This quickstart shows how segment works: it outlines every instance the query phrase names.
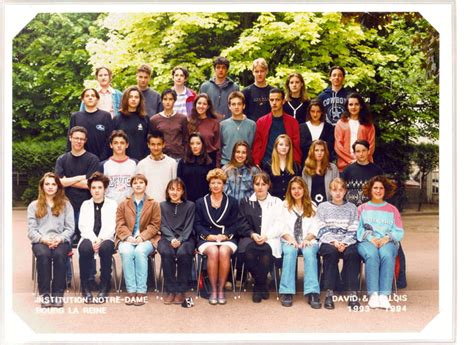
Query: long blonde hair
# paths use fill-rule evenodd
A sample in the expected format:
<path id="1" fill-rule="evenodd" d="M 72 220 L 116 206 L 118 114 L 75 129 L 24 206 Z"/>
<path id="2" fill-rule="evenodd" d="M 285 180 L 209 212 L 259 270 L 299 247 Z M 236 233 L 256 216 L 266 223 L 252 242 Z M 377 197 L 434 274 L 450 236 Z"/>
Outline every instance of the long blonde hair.
<path id="1" fill-rule="evenodd" d="M 47 208 L 46 195 L 44 191 L 44 184 L 47 178 L 53 178 L 58 188 L 56 193 L 53 198 L 53 202 L 52 213 L 54 216 L 58 217 L 65 208 L 68 200 L 65 194 L 64 188 L 59 178 L 56 174 L 51 172 L 46 172 L 43 176 L 39 182 L 38 189 L 38 193 L 37 206 L 35 214 L 36 218 L 43 218 L 48 213 Z"/>
<path id="2" fill-rule="evenodd" d="M 293 160 L 293 146 L 292 142 L 290 138 L 287 134 L 280 134 L 275 140 L 273 146 L 271 164 L 271 171 L 274 176 L 281 176 L 280 163 L 280 158 L 277 151 L 277 146 L 280 140 L 287 140 L 289 146 L 289 150 L 286 159 L 285 169 L 293 175 L 295 174 L 293 166 L 294 161 Z"/>
<path id="3" fill-rule="evenodd" d="M 313 207 L 313 203 L 312 203 L 308 188 L 305 182 L 302 177 L 298 176 L 294 176 L 289 182 L 285 196 L 285 199 L 289 210 L 293 210 L 296 204 L 294 199 L 291 194 L 291 187 L 293 183 L 299 184 L 303 189 L 303 196 L 302 200 L 303 210 L 303 217 L 313 217 L 316 213 Z"/>
<path id="4" fill-rule="evenodd" d="M 329 160 L 330 156 L 327 144 L 324 140 L 316 139 L 318 140 L 313 141 L 309 149 L 307 158 L 305 161 L 305 165 L 304 172 L 309 176 L 313 176 L 318 174 L 317 163 L 314 151 L 316 146 L 324 146 L 324 155 L 321 164 L 321 168 L 319 172 L 319 176 L 324 176 L 329 166 Z"/>

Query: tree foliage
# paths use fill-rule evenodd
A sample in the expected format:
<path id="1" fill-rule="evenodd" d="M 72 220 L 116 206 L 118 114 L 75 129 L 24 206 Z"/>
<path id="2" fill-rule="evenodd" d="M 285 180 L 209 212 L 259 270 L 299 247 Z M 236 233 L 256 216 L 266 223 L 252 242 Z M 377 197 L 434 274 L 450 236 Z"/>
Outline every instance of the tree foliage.
<path id="1" fill-rule="evenodd" d="M 439 149 L 438 145 L 429 143 L 421 143 L 414 146 L 413 157 L 413 161 L 418 165 L 421 182 L 421 186 L 420 190 L 419 199 L 418 211 L 420 211 L 422 203 L 423 191 L 426 190 L 427 181 L 427 177 L 429 173 L 435 170 L 438 165 L 439 161 Z"/>

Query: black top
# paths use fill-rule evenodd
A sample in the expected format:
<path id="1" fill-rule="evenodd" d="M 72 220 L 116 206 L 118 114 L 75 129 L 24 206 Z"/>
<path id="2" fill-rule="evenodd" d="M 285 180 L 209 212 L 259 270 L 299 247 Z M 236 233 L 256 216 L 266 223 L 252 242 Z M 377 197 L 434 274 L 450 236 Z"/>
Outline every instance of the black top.
<path id="1" fill-rule="evenodd" d="M 373 177 L 378 175 L 382 175 L 383 173 L 382 169 L 377 165 L 373 163 L 369 163 L 366 165 L 361 165 L 356 162 L 347 166 L 342 173 L 341 176 L 347 183 L 347 189 L 346 200 L 353 203 L 357 206 L 368 201 L 369 199 L 363 195 L 362 191 L 363 185 Z"/>
<path id="2" fill-rule="evenodd" d="M 131 113 L 128 116 L 121 113 L 114 119 L 114 130 L 122 129 L 127 133 L 129 141 L 129 146 L 126 152 L 129 157 L 135 159 L 139 161 L 146 157 L 149 153 L 147 143 L 147 136 L 149 129 L 149 119 L 146 115 L 144 118 L 140 117 L 137 113 Z"/>
<path id="3" fill-rule="evenodd" d="M 326 200 L 325 175 L 320 175 L 316 174 L 311 177 L 312 178 L 311 193 L 311 199 L 318 205 Z"/>
<path id="4" fill-rule="evenodd" d="M 68 152 L 58 157 L 55 167 L 55 172 L 60 178 L 67 177 L 71 177 L 79 175 L 85 175 L 88 179 L 94 172 L 99 171 L 99 160 L 97 156 L 87 151 L 80 156 L 75 156 Z M 77 188 L 72 186 L 70 187 L 65 187 L 65 193 L 74 209 L 76 213 L 79 212 L 81 206 L 84 201 L 90 199 L 91 195 L 88 189 Z"/>
<path id="5" fill-rule="evenodd" d="M 268 139 L 266 147 L 264 156 L 262 162 L 262 164 L 271 160 L 273 148 L 274 143 L 277 137 L 282 134 L 286 134 L 284 123 L 283 116 L 278 117 L 272 116 L 272 123 L 270 128 L 269 131 Z"/>
<path id="6" fill-rule="evenodd" d="M 102 203 L 97 203 L 93 202 L 94 206 L 94 225 L 93 230 L 96 236 L 98 236 L 100 232 L 102 226 L 101 217 L 101 209 L 104 203 L 104 201 L 100 202 Z"/>
<path id="7" fill-rule="evenodd" d="M 199 198 L 203 197 L 205 195 L 209 192 L 209 185 L 206 179 L 207 173 L 214 168 L 215 168 L 215 164 L 200 165 L 196 163 L 185 163 L 183 159 L 179 161 L 177 171 L 177 177 L 181 178 L 185 184 L 186 188 L 186 192 L 188 200 L 195 202 Z"/>
<path id="8" fill-rule="evenodd" d="M 298 99 L 292 98 L 290 98 L 290 101 L 285 102 L 283 106 L 283 108 L 284 112 L 295 118 L 298 122 L 300 124 L 305 122 L 306 121 L 307 111 L 310 101 L 308 100 L 302 102 Z"/>
<path id="9" fill-rule="evenodd" d="M 90 113 L 86 111 L 81 111 L 73 113 L 70 119 L 69 130 L 75 126 L 81 126 L 87 129 L 87 140 L 84 147 L 87 151 L 93 153 L 101 160 L 107 159 L 112 153 L 108 143 L 110 134 L 113 129 L 113 122 L 110 113 L 99 109 L 99 110 Z M 69 140 L 67 142 L 67 151 L 71 151 L 71 144 Z"/>
<path id="10" fill-rule="evenodd" d="M 271 109 L 269 101 L 269 93 L 273 86 L 268 85 L 262 88 L 253 84 L 244 88 L 242 91 L 245 97 L 245 107 L 244 112 L 248 118 L 256 122 L 259 118 L 271 112 Z"/>
<path id="11" fill-rule="evenodd" d="M 148 116 L 150 118 L 154 115 L 160 112 L 162 109 L 161 97 L 159 93 L 154 90 L 150 88 L 145 89 L 147 90 L 141 90 L 142 93 L 144 97 L 147 117 Z"/>
<path id="12" fill-rule="evenodd" d="M 334 138 L 334 127 L 328 123 L 326 121 L 323 126 L 323 129 L 319 138 L 312 138 L 309 128 L 307 123 L 303 123 L 299 125 L 300 131 L 300 145 L 302 153 L 302 160 L 303 165 L 308 155 L 309 148 L 313 141 L 318 139 L 323 140 L 327 143 L 328 148 L 330 152 L 330 161 L 334 161 L 336 158 L 336 154 L 334 148 L 335 139 Z"/>
<path id="13" fill-rule="evenodd" d="M 195 214 L 195 205 L 192 201 L 187 201 L 177 204 L 167 201 L 160 202 L 161 216 L 161 234 L 169 241 L 170 241 L 176 238 L 181 242 L 188 240 L 193 231 L 193 227 Z"/>
<path id="14" fill-rule="evenodd" d="M 301 169 L 297 163 L 293 163 L 293 167 L 295 174 L 292 174 L 286 170 L 281 172 L 280 176 L 277 176 L 272 173 L 271 164 L 264 164 L 263 169 L 269 175 L 271 182 L 270 194 L 279 198 L 283 200 L 285 199 L 285 195 L 288 187 L 288 184 L 292 177 L 301 175 Z"/>

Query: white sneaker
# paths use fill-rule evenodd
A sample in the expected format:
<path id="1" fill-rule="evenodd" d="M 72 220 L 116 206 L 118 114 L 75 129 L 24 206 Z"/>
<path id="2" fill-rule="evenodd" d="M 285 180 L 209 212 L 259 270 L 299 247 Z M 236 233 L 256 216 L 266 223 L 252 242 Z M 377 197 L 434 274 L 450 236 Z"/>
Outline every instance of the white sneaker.
<path id="1" fill-rule="evenodd" d="M 375 291 L 369 298 L 368 304 L 369 308 L 374 309 L 379 308 L 379 297 L 377 293 Z"/>
<path id="2" fill-rule="evenodd" d="M 389 309 L 391 308 L 391 304 L 390 303 L 387 295 L 380 295 L 379 298 L 378 303 L 379 301 L 379 308 L 384 309 Z"/>

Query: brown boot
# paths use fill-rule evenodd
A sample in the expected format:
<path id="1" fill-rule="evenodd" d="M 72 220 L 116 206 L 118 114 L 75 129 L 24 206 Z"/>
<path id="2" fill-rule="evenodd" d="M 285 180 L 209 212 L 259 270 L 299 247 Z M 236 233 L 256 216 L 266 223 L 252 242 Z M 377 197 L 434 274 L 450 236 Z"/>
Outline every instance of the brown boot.
<path id="1" fill-rule="evenodd" d="M 185 294 L 183 293 L 177 293 L 174 299 L 173 303 L 176 304 L 182 304 L 184 302 L 185 298 Z"/>
<path id="2" fill-rule="evenodd" d="M 163 300 L 164 304 L 168 305 L 172 304 L 174 300 L 176 295 L 173 293 L 167 293 L 164 298 Z"/>
<path id="3" fill-rule="evenodd" d="M 127 293 L 125 297 L 125 305 L 129 306 L 134 305 L 134 304 L 136 297 L 136 293 Z"/>
<path id="4" fill-rule="evenodd" d="M 136 296 L 134 305 L 137 306 L 141 306 L 147 303 L 148 302 L 148 298 L 146 294 L 147 293 L 137 293 Z"/>

